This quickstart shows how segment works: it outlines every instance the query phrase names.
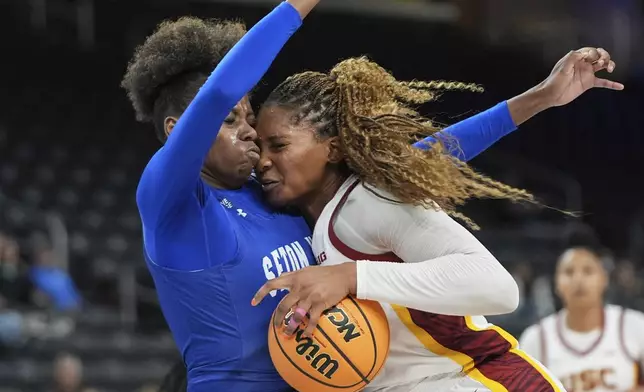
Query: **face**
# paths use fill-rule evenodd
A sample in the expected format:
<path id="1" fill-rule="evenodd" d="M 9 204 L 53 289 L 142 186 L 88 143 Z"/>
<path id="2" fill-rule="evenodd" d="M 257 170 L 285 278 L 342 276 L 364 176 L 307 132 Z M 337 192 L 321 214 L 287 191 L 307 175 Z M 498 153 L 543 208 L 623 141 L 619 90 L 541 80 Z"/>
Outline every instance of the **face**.
<path id="1" fill-rule="evenodd" d="M 247 96 L 236 105 L 226 118 L 219 131 L 216 141 L 212 146 L 204 162 L 204 168 L 209 178 L 217 187 L 230 189 L 239 187 L 247 181 L 259 159 L 259 148 L 256 143 L 257 133 L 253 127 L 255 123 L 255 116 Z M 177 120 L 169 117 L 166 121 L 166 133 L 170 133 Z"/>
<path id="2" fill-rule="evenodd" d="M 277 207 L 292 205 L 297 205 L 299 201 L 304 199 L 321 188 L 332 162 L 334 138 L 320 140 L 316 137 L 314 128 L 305 122 L 294 125 L 292 119 L 292 112 L 287 109 L 275 106 L 268 106 L 261 109 L 258 117 L 257 128 L 261 150 L 261 157 L 256 169 L 268 202 Z"/>
<path id="3" fill-rule="evenodd" d="M 565 252 L 560 258 L 556 273 L 556 289 L 558 294 L 566 307 L 589 307 L 602 305 L 603 295 L 607 287 L 607 275 L 601 263 L 597 256 L 585 249 L 572 249 Z"/>

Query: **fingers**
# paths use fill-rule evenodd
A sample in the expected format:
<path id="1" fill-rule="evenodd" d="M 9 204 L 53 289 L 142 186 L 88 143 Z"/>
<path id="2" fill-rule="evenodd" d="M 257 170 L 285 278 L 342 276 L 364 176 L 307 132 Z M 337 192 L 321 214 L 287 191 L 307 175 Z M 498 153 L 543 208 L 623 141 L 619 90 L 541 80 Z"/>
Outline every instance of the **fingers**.
<path id="1" fill-rule="evenodd" d="M 277 278 L 268 281 L 260 288 L 251 301 L 251 306 L 256 306 L 260 304 L 264 297 L 274 290 L 283 289 L 291 290 L 292 273 L 285 273 Z"/>
<path id="2" fill-rule="evenodd" d="M 579 50 L 577 51 L 573 51 L 564 57 L 561 65 L 563 73 L 568 75 L 574 73 L 575 66 L 578 62 L 587 58 L 590 53 Z"/>
<path id="3" fill-rule="evenodd" d="M 595 78 L 594 87 L 599 88 L 604 88 L 614 90 L 622 90 L 624 89 L 624 85 L 620 83 L 608 80 L 607 79 Z"/>
<path id="4" fill-rule="evenodd" d="M 616 63 L 611 58 L 610 54 L 604 48 L 599 48 L 585 47 L 570 53 L 560 60 L 558 66 L 562 67 L 562 71 L 566 74 L 570 74 L 574 72 L 576 64 L 583 59 L 586 63 L 593 65 L 593 71 L 596 72 L 606 69 L 610 74 L 616 69 Z"/>
<path id="5" fill-rule="evenodd" d="M 590 57 L 585 59 L 593 65 L 594 72 L 597 72 L 601 70 L 605 69 L 609 72 L 613 72 L 616 65 L 614 61 L 612 61 L 610 55 L 607 51 L 602 48 L 597 48 L 597 52 L 599 55 L 599 59 L 592 61 Z"/>
<path id="6" fill-rule="evenodd" d="M 312 308 L 309 312 L 309 320 L 307 326 L 304 332 L 305 336 L 311 336 L 315 330 L 321 316 L 326 309 L 325 309 L 324 305 L 319 305 Z"/>
<path id="7" fill-rule="evenodd" d="M 584 55 L 584 57 L 589 63 L 593 63 L 598 62 L 601 58 L 601 54 L 599 49 L 597 48 L 589 47 L 585 47 L 575 51 Z"/>
<path id="8" fill-rule="evenodd" d="M 286 324 L 293 319 L 292 314 L 292 310 L 299 301 L 299 299 L 296 295 L 292 294 L 287 294 L 279 304 L 275 312 L 274 323 L 276 328 L 280 328 Z M 296 322 L 296 326 L 300 323 L 296 320 L 292 320 Z"/>
<path id="9" fill-rule="evenodd" d="M 290 313 L 292 314 L 289 321 L 285 324 L 284 332 L 287 336 L 291 336 L 297 329 L 300 324 L 306 320 L 308 312 L 310 308 L 310 304 L 304 301 L 300 301 L 299 303 L 293 305 Z"/>

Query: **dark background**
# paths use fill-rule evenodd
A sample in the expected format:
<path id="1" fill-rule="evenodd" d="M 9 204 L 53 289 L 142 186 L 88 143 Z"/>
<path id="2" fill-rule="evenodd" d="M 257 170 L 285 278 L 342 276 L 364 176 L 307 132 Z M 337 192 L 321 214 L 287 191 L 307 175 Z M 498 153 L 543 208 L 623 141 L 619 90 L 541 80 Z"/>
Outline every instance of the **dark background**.
<path id="1" fill-rule="evenodd" d="M 578 220 L 548 209 L 537 210 L 498 202 L 474 202 L 466 209 L 484 229 L 476 235 L 501 259 L 522 283 L 526 303 L 534 305 L 499 323 L 516 333 L 556 304 L 555 299 L 532 301 L 530 292 L 540 277 L 549 282 L 555 258 L 571 228 L 584 223 L 594 230 L 607 249 L 607 260 L 618 270 L 631 267 L 634 276 L 640 272 L 644 247 L 642 236 L 644 124 L 644 62 L 641 55 L 643 8 L 638 1 L 472 1 L 329 1 L 310 17 L 284 50 L 252 98 L 256 108 L 273 86 L 289 75 L 304 70 L 328 70 L 340 59 L 365 54 L 392 71 L 398 79 L 453 80 L 481 83 L 487 90 L 483 94 L 449 93 L 423 108 L 423 114 L 449 125 L 522 92 L 544 79 L 557 60 L 571 50 L 584 46 L 602 46 L 611 52 L 619 68 L 613 77 L 627 85 L 623 92 L 592 90 L 572 104 L 540 114 L 473 162 L 475 167 L 513 185 L 527 187 L 552 207 L 583 212 Z M 269 11 L 276 1 L 187 1 L 59 0 L 2 1 L 4 21 L 0 26 L 0 199 L 0 231 L 17 239 L 26 266 L 33 262 L 35 242 L 55 251 L 55 264 L 69 273 L 84 298 L 83 312 L 70 317 L 76 328 L 65 339 L 22 345 L 21 354 L 32 349 L 35 362 L 10 350 L 0 374 L 0 391 L 4 391 L 2 379 L 15 390 L 44 390 L 51 370 L 50 362 L 64 349 L 87 363 L 86 383 L 101 390 L 132 390 L 145 382 L 156 382 L 176 355 L 170 341 L 162 353 L 152 356 L 154 342 L 168 339 L 140 253 L 139 225 L 133 194 L 140 171 L 158 146 L 152 128 L 138 123 L 119 83 L 131 54 L 161 20 L 189 14 L 209 18 L 241 18 L 250 26 Z M 127 370 L 138 375 L 125 359 L 148 364 L 144 377 L 135 378 Z M 48 219 L 57 216 L 65 230 L 53 229 Z M 114 349 L 112 356 L 91 354 L 97 346 L 102 350 Z M 16 372 L 16 363 L 24 365 L 25 373 Z M 53 321 L 51 309 L 41 306 Z"/>

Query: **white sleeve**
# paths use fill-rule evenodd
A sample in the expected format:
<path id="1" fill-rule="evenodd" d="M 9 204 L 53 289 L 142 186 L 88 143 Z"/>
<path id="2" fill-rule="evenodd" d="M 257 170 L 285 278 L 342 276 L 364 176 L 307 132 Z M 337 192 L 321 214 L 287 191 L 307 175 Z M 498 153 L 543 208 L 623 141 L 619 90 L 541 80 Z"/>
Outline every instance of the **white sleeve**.
<path id="1" fill-rule="evenodd" d="M 540 327 L 538 323 L 527 328 L 522 334 L 519 340 L 519 348 L 526 353 L 540 361 L 543 361 L 542 357 L 541 349 L 542 345 L 541 338 Z"/>
<path id="2" fill-rule="evenodd" d="M 509 313 L 517 309 L 519 298 L 518 287 L 512 276 L 473 235 L 443 212 L 389 201 L 375 195 L 362 186 L 357 186 L 335 220 L 334 229 L 340 240 L 359 251 L 372 254 L 392 252 L 406 263 L 357 261 L 357 298 L 380 301 L 438 314 L 461 316 L 472 315 L 492 315 Z"/>
<path id="3" fill-rule="evenodd" d="M 635 360 L 644 365 L 644 332 L 644 313 L 630 309 L 626 309 L 624 317 L 623 334 L 623 342 L 625 346 L 624 348 Z"/>

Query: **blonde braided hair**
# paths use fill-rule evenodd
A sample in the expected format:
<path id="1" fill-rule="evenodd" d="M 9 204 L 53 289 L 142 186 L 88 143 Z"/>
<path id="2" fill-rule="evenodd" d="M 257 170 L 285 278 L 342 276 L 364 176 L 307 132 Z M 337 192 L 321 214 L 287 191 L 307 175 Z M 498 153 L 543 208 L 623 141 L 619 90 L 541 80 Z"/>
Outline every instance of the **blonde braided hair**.
<path id="1" fill-rule="evenodd" d="M 439 92 L 449 90 L 483 91 L 481 86 L 459 82 L 437 81 L 428 82 L 420 81 L 401 82 L 380 66 L 365 57 L 348 59 L 336 65 L 329 74 L 306 72 L 290 77 L 271 93 L 265 105 L 281 105 L 293 111 L 295 122 L 306 121 L 315 126 L 319 138 L 339 137 L 347 166 L 366 184 L 390 192 L 399 202 L 443 210 L 452 216 L 461 219 L 474 229 L 478 226 L 455 209 L 471 198 L 507 199 L 516 202 L 522 201 L 536 203 L 533 196 L 525 190 L 517 189 L 478 173 L 466 164 L 450 155 L 446 140 L 443 136 L 427 150 L 414 147 L 412 142 L 440 131 L 432 122 L 422 117 L 409 105 L 420 104 L 434 100 Z"/>

